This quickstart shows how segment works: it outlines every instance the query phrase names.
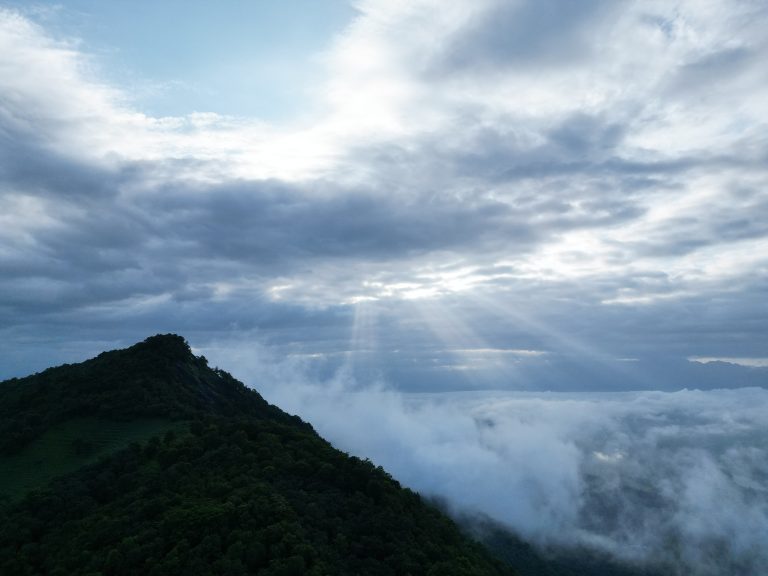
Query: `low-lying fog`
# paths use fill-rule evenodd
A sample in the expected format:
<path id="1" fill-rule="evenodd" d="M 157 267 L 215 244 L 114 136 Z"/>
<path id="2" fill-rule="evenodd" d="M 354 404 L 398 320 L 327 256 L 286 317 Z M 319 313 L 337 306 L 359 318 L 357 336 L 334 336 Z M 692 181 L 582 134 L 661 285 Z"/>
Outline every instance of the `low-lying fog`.
<path id="1" fill-rule="evenodd" d="M 341 449 L 380 464 L 398 480 L 421 493 L 441 497 L 458 513 L 477 513 L 499 521 L 527 539 L 547 546 L 585 545 L 633 562 L 663 562 L 673 573 L 707 575 L 768 573 L 768 406 L 768 390 L 755 388 L 708 391 L 593 393 L 544 393 L 486 392 L 407 394 L 379 386 L 363 387 L 343 371 L 327 382 L 312 381 L 291 363 L 241 362 L 233 362 L 247 368 L 235 375 L 256 386 L 269 401 L 311 422 L 318 432 Z"/>

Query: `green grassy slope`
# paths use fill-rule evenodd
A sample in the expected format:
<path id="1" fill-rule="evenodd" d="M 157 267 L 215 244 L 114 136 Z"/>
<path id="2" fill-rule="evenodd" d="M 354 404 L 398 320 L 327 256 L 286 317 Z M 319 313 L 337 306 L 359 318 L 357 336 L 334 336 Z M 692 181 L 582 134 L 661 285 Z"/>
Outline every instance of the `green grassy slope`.
<path id="1" fill-rule="evenodd" d="M 115 421 L 93 418 L 76 418 L 53 426 L 19 451 L 10 455 L 0 455 L 0 500 L 17 500 L 31 490 L 43 487 L 54 478 L 77 470 L 135 442 L 144 442 L 154 436 L 179 428 L 180 424 L 169 420 L 143 419 L 132 421 Z"/>

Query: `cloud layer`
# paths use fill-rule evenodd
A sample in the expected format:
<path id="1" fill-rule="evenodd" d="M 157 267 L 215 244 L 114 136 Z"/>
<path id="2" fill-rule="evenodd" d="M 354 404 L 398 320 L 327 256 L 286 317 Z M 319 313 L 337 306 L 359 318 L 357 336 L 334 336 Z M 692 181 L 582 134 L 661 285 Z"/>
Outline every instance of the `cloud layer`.
<path id="1" fill-rule="evenodd" d="M 324 383 L 308 376 L 303 364 L 274 358 L 267 349 L 242 351 L 226 347 L 206 351 L 237 367 L 239 376 L 251 383 L 271 401 L 309 420 L 321 434 L 340 448 L 381 465 L 403 483 L 427 495 L 443 498 L 458 516 L 484 515 L 544 547 L 584 547 L 606 553 L 629 563 L 661 567 L 664 573 L 697 575 L 762 574 L 768 567 L 768 555 L 763 544 L 768 536 L 768 455 L 766 448 L 768 391 L 756 388 L 733 390 L 586 394 L 498 392 L 468 392 L 449 394 L 401 394 L 383 385 L 362 385 L 343 369 Z"/>
<path id="2" fill-rule="evenodd" d="M 323 54 L 327 75 L 318 85 L 311 113 L 279 125 L 203 111 L 186 116 L 152 117 L 137 108 L 128 87 L 109 85 L 100 77 L 99 62 L 78 39 L 59 38 L 28 15 L 3 8 L 0 15 L 0 331 L 8 346 L 3 363 L 7 375 L 20 374 L 58 360 L 71 360 L 160 331 L 179 331 L 199 343 L 238 336 L 281 346 L 282 352 L 327 355 L 377 348 L 377 369 L 414 382 L 431 363 L 469 386 L 487 380 L 495 363 L 484 358 L 456 361 L 456 350 L 536 350 L 555 365 L 591 364 L 589 371 L 629 359 L 670 366 L 689 357 L 764 359 L 768 335 L 765 306 L 768 259 L 768 155 L 765 8 L 762 2 L 586 2 L 567 7 L 557 2 L 384 2 L 369 0 L 357 4 L 358 15 Z M 658 377 L 680 388 L 700 366 Z M 765 375 L 751 370 L 739 382 L 758 383 Z M 41 344 L 52 347 L 50 360 L 33 353 Z M 515 372 L 524 358 L 516 357 L 502 371 Z M 521 379 L 494 377 L 496 387 Z"/>

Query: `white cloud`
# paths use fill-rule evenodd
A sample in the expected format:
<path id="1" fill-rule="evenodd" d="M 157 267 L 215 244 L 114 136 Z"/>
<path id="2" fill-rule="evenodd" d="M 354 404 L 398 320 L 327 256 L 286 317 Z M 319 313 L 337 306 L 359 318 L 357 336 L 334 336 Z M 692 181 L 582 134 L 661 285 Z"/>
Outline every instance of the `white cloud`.
<path id="1" fill-rule="evenodd" d="M 345 367 L 325 383 L 307 376 L 307 358 L 277 359 L 267 349 L 223 344 L 204 350 L 207 356 L 235 369 L 235 375 L 253 384 L 267 399 L 311 422 L 318 432 L 341 449 L 371 459 L 409 487 L 446 500 L 457 514 L 481 513 L 538 542 L 553 545 L 583 545 L 605 551 L 629 561 L 656 562 L 673 573 L 708 575 L 731 573 L 735 570 L 757 574 L 768 568 L 768 557 L 762 544 L 768 535 L 768 454 L 764 445 L 768 391 L 759 389 L 594 394 L 471 392 L 447 394 L 399 394 L 383 384 L 362 386 Z"/>
<path id="2" fill-rule="evenodd" d="M 54 39 L 43 28 L 16 12 L 0 8 L 0 89 L 0 116 L 6 129 L 13 128 L 17 138 L 34 139 L 44 143 L 45 147 L 76 162 L 88 162 L 110 167 L 133 161 L 161 162 L 184 158 L 198 161 L 185 167 L 176 163 L 172 174 L 164 174 L 165 179 L 177 180 L 189 177 L 206 181 L 248 177 L 252 178 L 275 177 L 294 180 L 326 166 L 331 152 L 321 150 L 313 131 L 304 129 L 288 131 L 255 120 L 223 116 L 209 110 L 178 117 L 150 117 L 135 108 L 129 88 L 110 85 L 100 80 L 98 61 L 81 50 L 75 39 Z"/>

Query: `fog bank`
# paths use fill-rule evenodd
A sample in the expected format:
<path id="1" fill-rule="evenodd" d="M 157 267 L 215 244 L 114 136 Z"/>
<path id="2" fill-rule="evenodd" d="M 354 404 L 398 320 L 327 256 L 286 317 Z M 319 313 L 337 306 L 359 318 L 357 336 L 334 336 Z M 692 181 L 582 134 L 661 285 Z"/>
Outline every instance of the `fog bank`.
<path id="1" fill-rule="evenodd" d="M 731 390 L 589 394 L 488 392 L 405 394 L 388 389 L 384 383 L 362 386 L 345 369 L 323 383 L 306 377 L 301 365 L 291 361 L 275 361 L 263 352 L 252 357 L 230 353 L 226 365 L 240 367 L 235 375 L 257 388 L 268 400 L 312 423 L 318 432 L 341 449 L 379 464 L 404 484 L 424 494 L 444 498 L 457 513 L 482 514 L 500 522 L 526 538 L 543 545 L 585 545 L 633 562 L 661 562 L 670 573 L 707 575 L 726 574 L 765 574 L 768 568 L 768 450 L 768 390 L 753 388 Z"/>

